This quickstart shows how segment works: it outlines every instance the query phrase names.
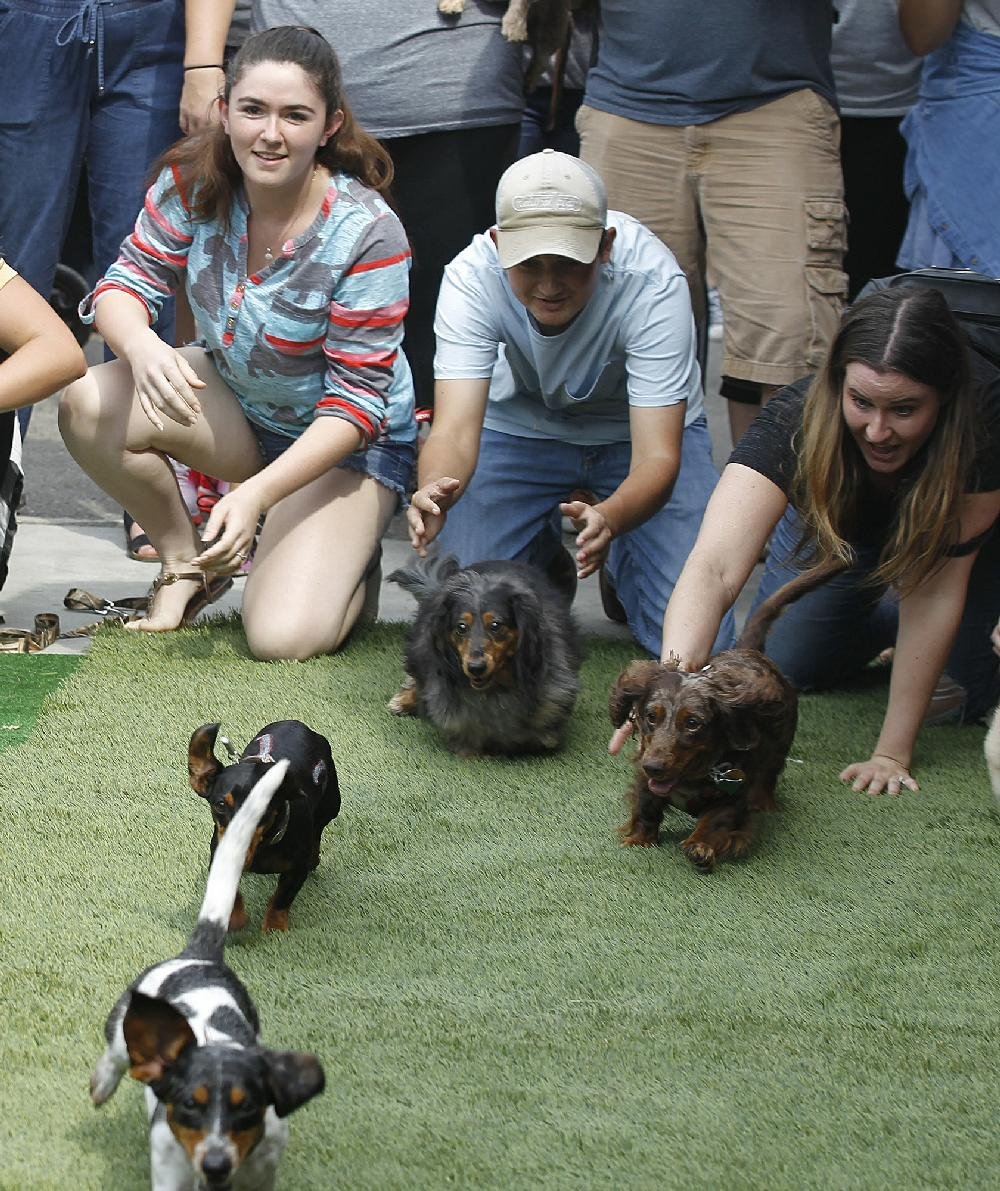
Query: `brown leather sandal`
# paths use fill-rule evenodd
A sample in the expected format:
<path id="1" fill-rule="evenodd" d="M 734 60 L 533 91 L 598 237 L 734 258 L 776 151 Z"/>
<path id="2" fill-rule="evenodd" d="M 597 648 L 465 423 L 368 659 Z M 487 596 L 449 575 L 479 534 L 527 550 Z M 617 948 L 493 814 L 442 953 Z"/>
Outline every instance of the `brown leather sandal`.
<path id="1" fill-rule="evenodd" d="M 233 575 L 217 574 L 210 578 L 208 573 L 199 570 L 187 571 L 178 571 L 164 570 L 155 578 L 148 595 L 148 613 L 152 611 L 153 605 L 156 595 L 162 587 L 184 580 L 196 581 L 202 584 L 202 588 L 193 594 L 184 608 L 181 620 L 177 627 L 183 627 L 191 623 L 204 608 L 215 602 L 233 586 Z"/>

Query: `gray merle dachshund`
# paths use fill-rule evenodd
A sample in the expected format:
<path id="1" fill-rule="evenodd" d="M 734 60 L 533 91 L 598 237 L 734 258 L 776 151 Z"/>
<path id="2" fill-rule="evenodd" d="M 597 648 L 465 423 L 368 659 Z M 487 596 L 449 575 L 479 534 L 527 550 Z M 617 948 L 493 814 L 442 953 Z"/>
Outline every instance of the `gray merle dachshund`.
<path id="1" fill-rule="evenodd" d="M 405 645 L 406 681 L 388 705 L 393 714 L 423 716 L 435 725 L 448 748 L 459 755 L 540 753 L 557 749 L 577 696 L 582 655 L 576 628 L 565 599 L 537 568 L 515 562 L 485 561 L 460 569 L 453 557 L 426 559 L 392 573 L 388 578 L 416 596 L 419 608 Z"/>

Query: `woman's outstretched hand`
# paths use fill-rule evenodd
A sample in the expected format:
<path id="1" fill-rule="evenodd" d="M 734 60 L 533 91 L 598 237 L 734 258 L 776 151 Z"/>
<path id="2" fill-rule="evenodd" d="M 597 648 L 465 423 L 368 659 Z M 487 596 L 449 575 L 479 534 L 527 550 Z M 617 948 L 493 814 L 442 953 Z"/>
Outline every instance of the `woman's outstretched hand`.
<path id="1" fill-rule="evenodd" d="M 869 761 L 850 764 L 839 775 L 841 781 L 851 783 L 853 791 L 864 792 L 876 796 L 884 793 L 893 796 L 899 795 L 904 787 L 914 792 L 919 791 L 919 786 L 906 767 L 893 758 L 874 753 Z"/>
<path id="2" fill-rule="evenodd" d="M 633 725 L 631 720 L 627 720 L 625 724 L 616 729 L 608 745 L 608 753 L 614 755 L 619 753 L 633 733 Z"/>
<path id="3" fill-rule="evenodd" d="M 461 485 L 458 479 L 445 476 L 428 484 L 414 492 L 406 512 L 410 542 L 420 557 L 426 557 L 427 547 L 436 537 L 443 526 L 447 511 L 453 502 L 454 494 Z"/>

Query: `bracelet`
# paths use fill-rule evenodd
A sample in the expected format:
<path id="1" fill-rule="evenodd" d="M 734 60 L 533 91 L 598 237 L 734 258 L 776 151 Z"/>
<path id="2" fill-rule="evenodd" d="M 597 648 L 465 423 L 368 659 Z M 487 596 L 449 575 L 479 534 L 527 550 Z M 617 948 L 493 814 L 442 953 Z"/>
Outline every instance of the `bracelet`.
<path id="1" fill-rule="evenodd" d="M 899 760 L 891 755 L 873 752 L 872 757 L 880 757 L 892 760 L 897 764 L 905 771 L 909 774 L 909 767 Z"/>
<path id="2" fill-rule="evenodd" d="M 207 69 L 224 69 L 223 64 L 204 64 L 202 65 L 193 65 L 189 66 L 185 65 L 183 69 L 184 72 Z"/>

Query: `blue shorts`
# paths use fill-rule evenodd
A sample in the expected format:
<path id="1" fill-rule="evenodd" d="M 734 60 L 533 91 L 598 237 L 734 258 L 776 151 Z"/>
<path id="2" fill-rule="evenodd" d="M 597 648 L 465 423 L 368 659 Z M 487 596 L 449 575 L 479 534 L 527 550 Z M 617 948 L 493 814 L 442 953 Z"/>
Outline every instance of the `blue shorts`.
<path id="1" fill-rule="evenodd" d="M 372 478 L 394 493 L 405 506 L 412 478 L 416 455 L 415 443 L 375 442 L 366 449 L 354 451 L 336 466 L 359 472 Z M 296 440 L 295 436 L 289 436 L 262 426 L 249 419 L 249 424 L 256 438 L 265 466 L 273 462 Z"/>

